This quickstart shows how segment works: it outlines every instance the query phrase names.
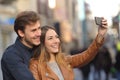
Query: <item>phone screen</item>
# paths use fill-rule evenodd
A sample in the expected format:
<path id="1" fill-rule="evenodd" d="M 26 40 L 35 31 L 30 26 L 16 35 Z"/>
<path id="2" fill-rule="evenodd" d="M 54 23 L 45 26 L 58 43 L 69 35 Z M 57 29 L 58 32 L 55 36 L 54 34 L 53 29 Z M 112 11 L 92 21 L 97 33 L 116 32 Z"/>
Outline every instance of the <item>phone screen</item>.
<path id="1" fill-rule="evenodd" d="M 101 17 L 95 17 L 95 21 L 96 25 L 101 25 L 102 19 Z"/>

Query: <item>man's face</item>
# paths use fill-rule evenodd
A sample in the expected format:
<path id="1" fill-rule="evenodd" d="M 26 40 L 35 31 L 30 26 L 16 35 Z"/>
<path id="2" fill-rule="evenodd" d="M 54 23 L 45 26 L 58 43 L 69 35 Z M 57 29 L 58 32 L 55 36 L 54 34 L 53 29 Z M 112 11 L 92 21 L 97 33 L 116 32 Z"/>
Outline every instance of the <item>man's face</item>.
<path id="1" fill-rule="evenodd" d="M 22 34 L 22 43 L 27 46 L 31 48 L 34 46 L 36 46 L 40 44 L 40 40 L 41 32 L 40 22 L 38 20 L 37 22 L 29 25 L 26 25 L 25 28 L 24 32 Z"/>

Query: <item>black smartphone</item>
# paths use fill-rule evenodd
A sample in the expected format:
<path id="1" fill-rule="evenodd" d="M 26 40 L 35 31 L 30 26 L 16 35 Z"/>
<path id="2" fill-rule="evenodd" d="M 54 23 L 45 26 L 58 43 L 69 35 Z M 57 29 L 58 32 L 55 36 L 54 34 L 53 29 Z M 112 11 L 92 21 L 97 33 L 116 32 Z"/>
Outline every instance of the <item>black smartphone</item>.
<path id="1" fill-rule="evenodd" d="M 96 25 L 99 25 L 100 26 L 102 21 L 102 17 L 95 17 L 95 21 Z"/>

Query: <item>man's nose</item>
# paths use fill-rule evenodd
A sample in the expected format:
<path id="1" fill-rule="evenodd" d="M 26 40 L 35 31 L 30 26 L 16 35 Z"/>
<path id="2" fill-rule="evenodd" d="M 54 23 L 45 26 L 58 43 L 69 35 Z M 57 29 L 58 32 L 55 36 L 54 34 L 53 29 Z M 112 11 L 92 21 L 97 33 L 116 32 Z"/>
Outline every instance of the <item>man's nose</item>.
<path id="1" fill-rule="evenodd" d="M 36 36 L 37 35 L 41 36 L 41 30 L 37 30 Z"/>

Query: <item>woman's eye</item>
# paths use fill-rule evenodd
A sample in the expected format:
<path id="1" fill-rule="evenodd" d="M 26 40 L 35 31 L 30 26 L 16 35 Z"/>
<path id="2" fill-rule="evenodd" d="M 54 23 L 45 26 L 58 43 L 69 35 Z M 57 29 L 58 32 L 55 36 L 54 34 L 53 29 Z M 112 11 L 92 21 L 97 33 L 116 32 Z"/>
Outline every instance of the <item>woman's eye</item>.
<path id="1" fill-rule="evenodd" d="M 49 40 L 53 38 L 51 37 L 49 38 L 47 39 Z"/>
<path id="2" fill-rule="evenodd" d="M 59 36 L 56 36 L 56 38 L 59 38 Z"/>

